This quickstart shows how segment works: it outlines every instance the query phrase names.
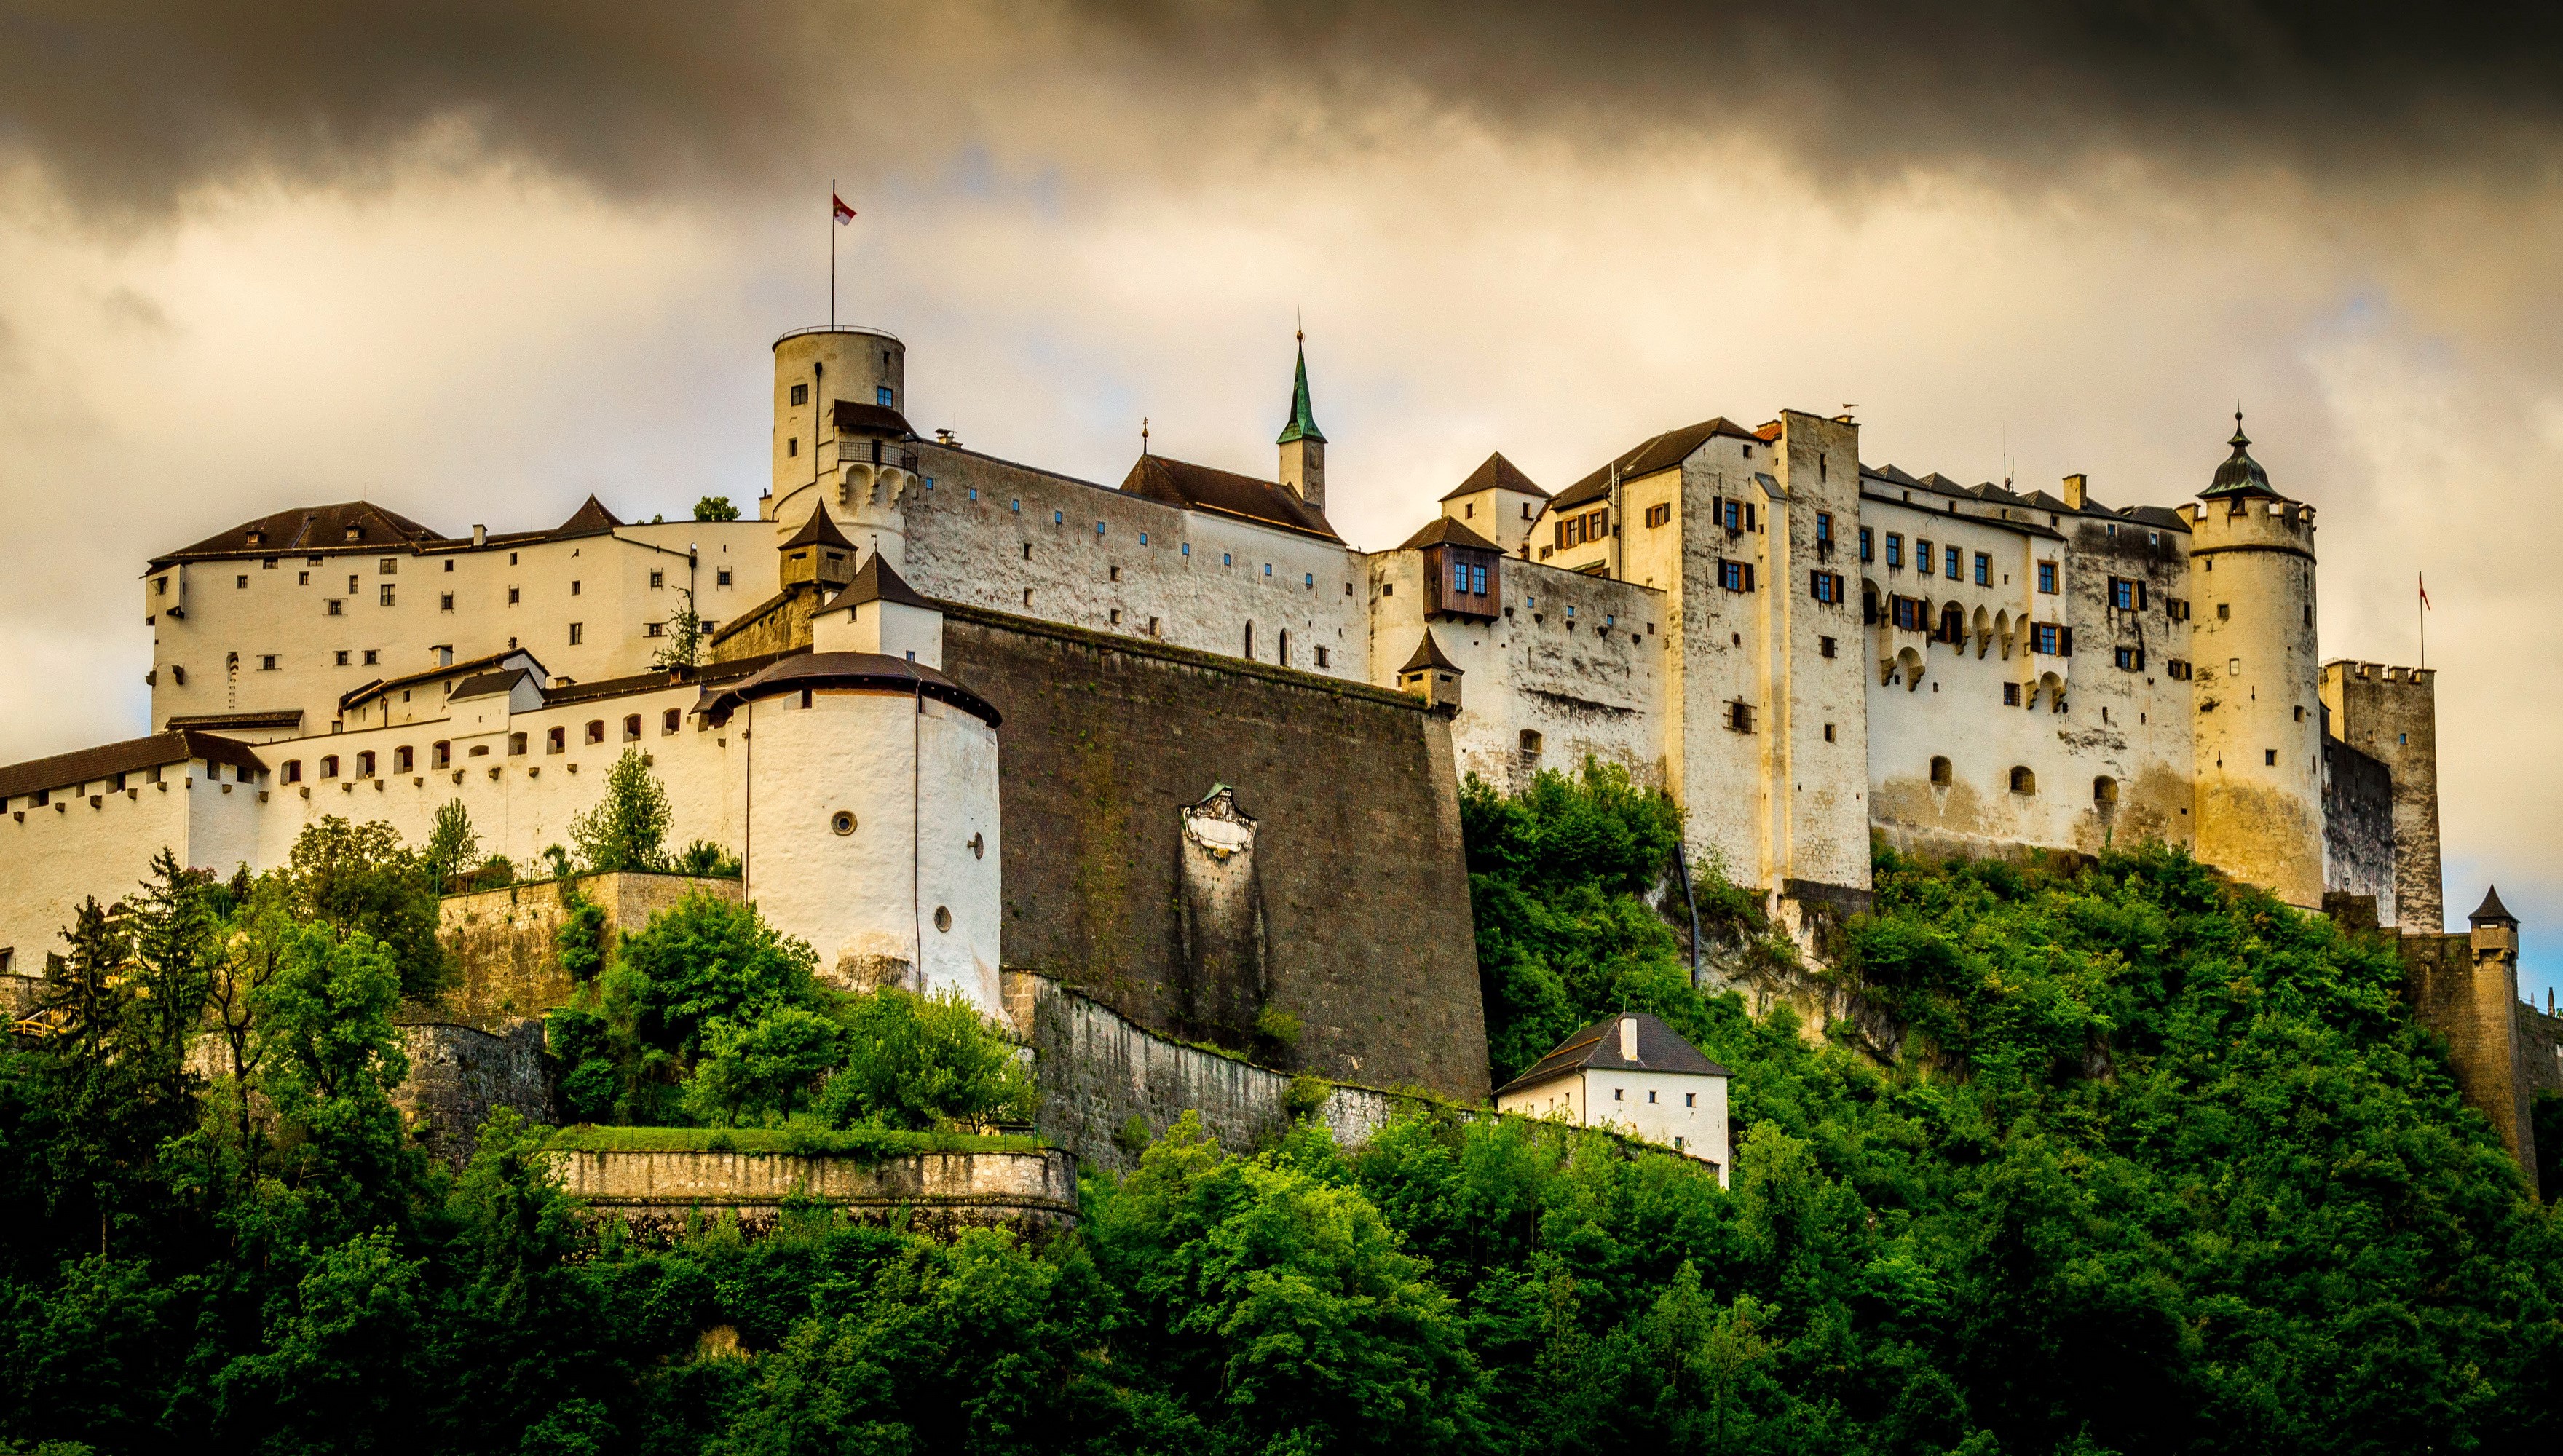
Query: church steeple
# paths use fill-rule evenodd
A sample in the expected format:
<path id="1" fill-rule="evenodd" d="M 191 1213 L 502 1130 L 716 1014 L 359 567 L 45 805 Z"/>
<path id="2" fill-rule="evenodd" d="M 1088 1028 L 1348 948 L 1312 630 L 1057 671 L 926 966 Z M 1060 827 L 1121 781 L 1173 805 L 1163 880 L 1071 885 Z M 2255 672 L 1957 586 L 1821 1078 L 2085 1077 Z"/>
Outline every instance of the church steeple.
<path id="1" fill-rule="evenodd" d="M 1304 348 L 1304 331 L 1300 331 L 1290 416 L 1278 441 L 1281 452 L 1280 480 L 1319 513 L 1324 510 L 1324 455 L 1325 439 L 1314 420 L 1310 402 Z"/>

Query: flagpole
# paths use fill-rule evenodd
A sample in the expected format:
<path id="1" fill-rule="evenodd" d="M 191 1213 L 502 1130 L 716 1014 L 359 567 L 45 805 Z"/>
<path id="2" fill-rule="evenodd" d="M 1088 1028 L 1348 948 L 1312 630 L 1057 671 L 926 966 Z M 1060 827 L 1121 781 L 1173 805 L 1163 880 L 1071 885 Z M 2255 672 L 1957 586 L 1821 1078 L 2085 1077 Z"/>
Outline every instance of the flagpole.
<path id="1" fill-rule="evenodd" d="M 830 329 L 834 330 L 836 322 L 836 235 L 839 228 L 835 214 L 838 182 L 836 178 L 831 180 L 831 204 L 828 222 L 828 235 L 830 239 Z"/>
<path id="2" fill-rule="evenodd" d="M 2427 664 L 2426 647 L 2426 620 L 2428 607 L 2426 593 L 2426 583 L 2424 574 L 2416 573 L 2416 583 L 2419 593 L 2419 600 L 2416 610 L 2419 626 L 2420 657 L 2419 665 L 2425 669 Z"/>

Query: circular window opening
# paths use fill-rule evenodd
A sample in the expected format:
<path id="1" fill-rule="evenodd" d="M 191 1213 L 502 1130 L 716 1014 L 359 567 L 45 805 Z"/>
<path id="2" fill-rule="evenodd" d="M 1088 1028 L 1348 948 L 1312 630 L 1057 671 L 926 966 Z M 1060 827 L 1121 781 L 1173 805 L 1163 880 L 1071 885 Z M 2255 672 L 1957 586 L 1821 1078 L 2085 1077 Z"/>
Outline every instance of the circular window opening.
<path id="1" fill-rule="evenodd" d="M 857 826 L 856 815 L 848 811 L 839 811 L 832 817 L 831 826 L 836 834 L 849 835 L 853 833 Z"/>
<path id="2" fill-rule="evenodd" d="M 952 918 L 948 907 L 939 906 L 934 910 L 933 921 L 938 932 L 949 932 L 951 925 Z"/>

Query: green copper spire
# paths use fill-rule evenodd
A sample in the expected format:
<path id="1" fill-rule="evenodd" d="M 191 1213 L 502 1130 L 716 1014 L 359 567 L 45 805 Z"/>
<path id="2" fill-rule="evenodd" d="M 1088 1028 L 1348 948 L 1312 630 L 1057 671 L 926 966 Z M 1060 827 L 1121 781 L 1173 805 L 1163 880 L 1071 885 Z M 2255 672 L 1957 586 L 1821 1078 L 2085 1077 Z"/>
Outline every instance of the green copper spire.
<path id="1" fill-rule="evenodd" d="M 1325 438 L 1314 421 L 1309 397 L 1304 352 L 1304 331 L 1297 333 L 1299 349 L 1294 382 L 1291 416 L 1276 444 L 1284 445 L 1303 440 L 1324 444 Z"/>

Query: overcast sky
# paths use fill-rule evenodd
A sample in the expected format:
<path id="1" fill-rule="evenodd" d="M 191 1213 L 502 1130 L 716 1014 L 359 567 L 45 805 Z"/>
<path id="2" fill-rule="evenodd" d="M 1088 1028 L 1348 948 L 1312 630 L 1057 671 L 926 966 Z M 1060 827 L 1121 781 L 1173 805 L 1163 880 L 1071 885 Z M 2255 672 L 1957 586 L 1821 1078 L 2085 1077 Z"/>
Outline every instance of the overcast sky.
<path id="1" fill-rule="evenodd" d="M 1869 462 L 2039 486 L 2081 470 L 2104 503 L 2177 503 L 2207 483 L 2240 401 L 2276 485 L 2319 506 L 2325 654 L 2416 661 L 2415 574 L 2431 579 L 2450 908 L 2460 919 L 2493 879 L 2524 925 L 2537 999 L 2563 965 L 2555 627 L 2563 618 L 2563 44 L 2544 10 L 2413 28 L 2403 11 L 2357 5 L 1447 5 L 919 4 L 123 4 L 0 0 L 0 762 L 146 732 L 139 570 L 146 556 L 287 504 L 365 497 L 447 532 L 556 524 L 592 489 L 628 518 L 761 486 L 772 336 L 827 317 L 828 180 L 863 214 L 840 244 L 839 314 L 906 339 L 912 420 L 988 451 L 1111 483 L 1128 467 L 1143 415 L 1165 454 L 1269 474 L 1302 317 L 1336 522 L 1361 546 L 1393 545 L 1490 449 L 1556 488 L 1650 433 L 1698 419 L 1855 408 Z"/>

